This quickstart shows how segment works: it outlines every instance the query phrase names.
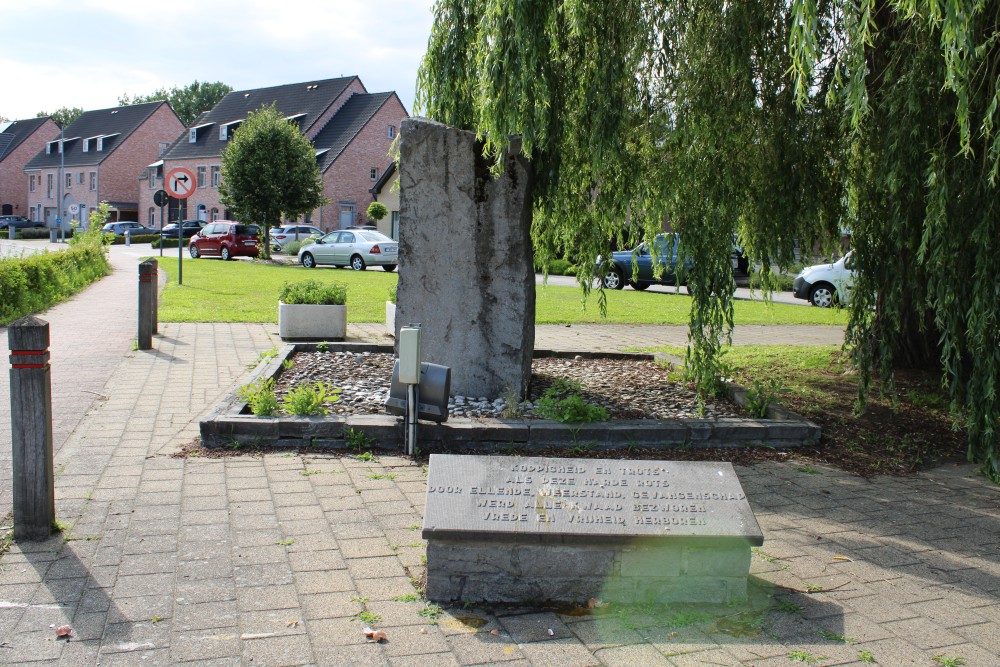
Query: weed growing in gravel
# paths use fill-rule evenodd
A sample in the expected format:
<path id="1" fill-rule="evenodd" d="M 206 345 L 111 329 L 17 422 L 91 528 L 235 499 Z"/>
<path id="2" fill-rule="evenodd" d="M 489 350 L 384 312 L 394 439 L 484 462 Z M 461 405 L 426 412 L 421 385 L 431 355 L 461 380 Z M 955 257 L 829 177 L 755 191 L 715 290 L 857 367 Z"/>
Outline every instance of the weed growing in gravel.
<path id="1" fill-rule="evenodd" d="M 370 451 L 366 451 L 356 456 L 357 460 L 364 462 L 375 462 L 376 458 Z"/>
<path id="2" fill-rule="evenodd" d="M 356 618 L 362 621 L 367 624 L 374 624 L 379 622 L 382 620 L 382 616 L 376 613 L 365 610 L 359 613 Z"/>
<path id="3" fill-rule="evenodd" d="M 443 613 L 443 609 L 439 605 L 433 604 L 427 604 L 426 606 L 417 612 L 419 616 L 426 618 L 434 625 Z"/>
<path id="4" fill-rule="evenodd" d="M 282 369 L 286 371 L 291 370 L 294 366 L 294 361 L 291 359 L 285 359 L 282 363 Z"/>
<path id="5" fill-rule="evenodd" d="M 851 644 L 857 641 L 857 639 L 853 637 L 849 637 L 825 630 L 820 630 L 819 635 L 823 638 L 832 641 L 842 642 L 844 643 Z"/>
<path id="6" fill-rule="evenodd" d="M 393 473 L 381 473 L 371 472 L 368 477 L 368 479 L 373 480 L 394 480 L 397 476 Z"/>
<path id="7" fill-rule="evenodd" d="M 803 609 L 801 606 L 785 599 L 778 599 L 775 603 L 775 609 L 780 612 L 788 614 L 798 614 L 802 613 Z"/>
<path id="8" fill-rule="evenodd" d="M 408 594 L 391 598 L 392 601 L 413 602 L 419 601 L 420 597 L 414 593 L 410 593 Z"/>
<path id="9" fill-rule="evenodd" d="M 358 451 L 362 451 L 370 449 L 375 442 L 374 438 L 369 435 L 364 431 L 352 428 L 349 428 L 344 432 L 345 442 L 348 448 Z"/>
<path id="10" fill-rule="evenodd" d="M 321 342 L 316 345 L 316 351 L 319 352 L 326 352 L 330 349 L 329 348 L 328 344 L 324 342 Z"/>
<path id="11" fill-rule="evenodd" d="M 501 417 L 505 419 L 518 419 L 524 417 L 524 412 L 520 404 L 521 398 L 517 389 L 512 386 L 508 386 L 505 391 L 504 396 L 504 406 L 501 412 Z"/>
<path id="12" fill-rule="evenodd" d="M 867 650 L 863 649 L 859 651 L 858 656 L 858 660 L 863 663 L 870 664 L 876 664 L 877 662 L 872 653 Z"/>
<path id="13" fill-rule="evenodd" d="M 805 651 L 796 650 L 788 653 L 787 656 L 790 660 L 803 662 L 811 664 L 816 664 L 821 660 L 825 659 L 825 656 L 815 656 Z"/>
<path id="14" fill-rule="evenodd" d="M 776 400 L 778 394 L 782 389 L 782 385 L 779 379 L 772 378 L 766 382 L 759 380 L 754 380 L 746 391 L 746 403 L 744 407 L 751 417 L 758 418 L 762 418 L 766 417 L 769 405 Z"/>
<path id="15" fill-rule="evenodd" d="M 608 412 L 604 407 L 588 403 L 580 394 L 582 388 L 579 382 L 558 378 L 536 403 L 536 413 L 541 417 L 565 423 L 588 423 L 608 420 Z"/>
<path id="16" fill-rule="evenodd" d="M 801 473 L 814 475 L 820 473 L 819 470 L 811 466 L 799 466 L 794 469 Z"/>
<path id="17" fill-rule="evenodd" d="M 274 389 L 274 381 L 270 378 L 259 378 L 256 382 L 244 385 L 237 392 L 239 397 L 246 402 L 252 413 L 256 416 L 273 416 L 277 411 L 278 407 L 276 395 Z"/>
<path id="18" fill-rule="evenodd" d="M 965 658 L 959 657 L 947 657 L 943 655 L 939 655 L 933 656 L 932 659 L 944 667 L 957 667 L 966 664 Z"/>
<path id="19" fill-rule="evenodd" d="M 278 541 L 274 543 L 275 545 L 284 546 L 290 546 L 294 544 L 294 539 L 286 539 L 288 540 Z"/>
<path id="20" fill-rule="evenodd" d="M 313 385 L 303 384 L 290 389 L 284 398 L 282 409 L 289 414 L 296 415 L 323 415 L 328 413 L 327 409 L 323 407 L 323 402 L 335 402 L 339 400 L 341 390 L 324 383 L 317 382 Z"/>

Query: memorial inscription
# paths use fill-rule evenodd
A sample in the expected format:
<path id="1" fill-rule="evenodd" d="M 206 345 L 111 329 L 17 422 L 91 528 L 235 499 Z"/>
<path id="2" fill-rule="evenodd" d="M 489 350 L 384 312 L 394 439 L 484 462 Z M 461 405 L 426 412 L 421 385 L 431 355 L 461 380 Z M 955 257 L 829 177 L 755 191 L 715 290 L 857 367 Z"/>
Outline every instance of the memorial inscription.
<path id="1" fill-rule="evenodd" d="M 627 461 L 436 455 L 431 456 L 423 537 L 519 539 L 557 535 L 593 539 L 651 536 L 702 537 L 717 539 L 735 538 L 759 546 L 764 539 L 731 463 L 706 462 Z"/>

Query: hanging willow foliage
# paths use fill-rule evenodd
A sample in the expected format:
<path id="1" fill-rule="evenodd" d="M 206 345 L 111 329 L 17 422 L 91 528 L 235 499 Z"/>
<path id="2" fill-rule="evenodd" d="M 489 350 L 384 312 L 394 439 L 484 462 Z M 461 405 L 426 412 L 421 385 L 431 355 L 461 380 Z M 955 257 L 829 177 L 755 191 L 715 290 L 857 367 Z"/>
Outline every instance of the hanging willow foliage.
<path id="1" fill-rule="evenodd" d="M 512 135 L 519 135 L 536 171 L 533 237 L 539 257 L 570 256 L 579 267 L 582 287 L 587 292 L 595 260 L 616 245 L 659 232 L 666 221 L 681 234 L 682 254 L 694 259 L 688 360 L 702 393 L 716 392 L 723 369 L 721 350 L 732 330 L 734 285 L 728 260 L 735 235 L 766 276 L 772 264 L 790 261 L 795 238 L 807 248 L 834 241 L 850 227 L 861 273 L 846 342 L 862 369 L 862 392 L 870 391 L 869 370 L 890 385 L 894 363 L 942 362 L 957 412 L 970 426 L 970 454 L 999 480 L 996 380 L 1000 367 L 996 184 L 1000 147 L 994 127 L 997 111 L 997 1 L 751 0 L 438 0 L 428 49 L 418 77 L 418 111 L 434 119 L 478 131 L 491 157 L 502 158 Z"/>

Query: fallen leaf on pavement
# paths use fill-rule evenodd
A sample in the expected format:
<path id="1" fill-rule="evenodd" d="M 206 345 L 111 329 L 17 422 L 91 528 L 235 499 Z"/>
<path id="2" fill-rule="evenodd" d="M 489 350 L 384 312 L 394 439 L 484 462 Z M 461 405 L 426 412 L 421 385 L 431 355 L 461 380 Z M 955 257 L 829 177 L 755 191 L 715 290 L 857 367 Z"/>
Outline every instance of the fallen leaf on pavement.
<path id="1" fill-rule="evenodd" d="M 68 638 L 72 636 L 73 631 L 71 627 L 67 625 L 56 627 L 55 632 L 58 639 L 64 637 Z"/>
<path id="2" fill-rule="evenodd" d="M 388 640 L 385 632 L 381 630 L 375 630 L 370 637 L 369 641 L 372 643 L 377 643 L 381 641 Z"/>

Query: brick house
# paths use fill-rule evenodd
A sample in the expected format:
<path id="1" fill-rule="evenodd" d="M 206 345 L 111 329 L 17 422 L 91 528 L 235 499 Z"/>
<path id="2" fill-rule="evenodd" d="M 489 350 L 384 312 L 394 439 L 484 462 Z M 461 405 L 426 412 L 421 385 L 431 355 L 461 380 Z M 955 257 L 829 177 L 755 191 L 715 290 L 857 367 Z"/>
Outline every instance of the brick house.
<path id="1" fill-rule="evenodd" d="M 374 200 L 386 206 L 387 214 L 377 225 L 379 231 L 392 238 L 398 240 L 399 236 L 399 217 L 400 203 L 398 183 L 400 179 L 394 162 L 383 173 L 371 188 L 370 192 Z"/>
<path id="2" fill-rule="evenodd" d="M 25 166 L 39 151 L 43 150 L 47 142 L 58 136 L 59 128 L 48 116 L 9 122 L 0 122 L 0 215 L 18 215 L 30 218 L 24 170 Z"/>
<path id="3" fill-rule="evenodd" d="M 50 140 L 23 168 L 28 178 L 28 205 L 34 218 L 53 226 L 57 216 L 61 216 L 65 223 L 75 220 L 86 223 L 90 212 L 102 201 L 108 201 L 112 208 L 111 220 L 139 220 L 139 195 L 135 174 L 165 151 L 184 126 L 166 101 L 148 103 L 86 112 L 64 129 L 63 138 Z M 70 206 L 78 205 L 78 213 L 70 214 Z"/>
<path id="4" fill-rule="evenodd" d="M 159 209 L 152 203 L 153 194 L 162 187 L 164 174 L 177 167 L 186 167 L 196 175 L 196 191 L 187 201 L 185 219 L 231 219 L 219 199 L 218 186 L 221 181 L 221 155 L 228 142 L 249 113 L 272 104 L 314 144 L 324 186 L 324 194 L 331 202 L 305 216 L 305 221 L 326 230 L 366 223 L 365 210 L 374 199 L 370 189 L 392 163 L 388 155 L 401 121 L 409 115 L 394 92 L 369 94 L 357 75 L 228 93 L 212 110 L 203 114 L 174 141 L 161 160 L 151 163 L 139 177 L 141 221 L 145 224 L 159 225 Z M 168 220 L 176 220 L 176 202 L 172 202 L 166 216 Z"/>

